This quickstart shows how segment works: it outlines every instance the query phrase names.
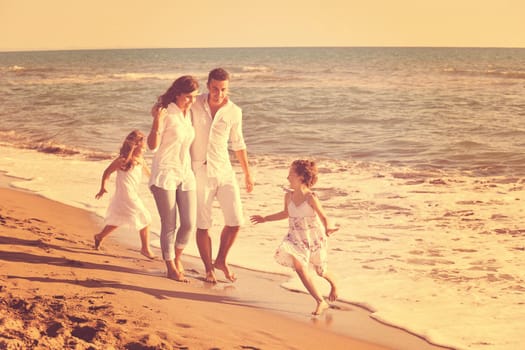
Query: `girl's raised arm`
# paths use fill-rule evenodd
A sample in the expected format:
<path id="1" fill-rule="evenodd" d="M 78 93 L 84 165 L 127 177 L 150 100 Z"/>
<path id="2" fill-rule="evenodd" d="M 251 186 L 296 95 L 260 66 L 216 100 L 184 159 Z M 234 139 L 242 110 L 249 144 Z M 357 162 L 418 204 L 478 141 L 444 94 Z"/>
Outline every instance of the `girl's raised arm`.
<path id="1" fill-rule="evenodd" d="M 106 184 L 111 174 L 117 170 L 118 169 L 124 166 L 126 160 L 123 158 L 119 156 L 119 157 L 112 161 L 112 163 L 107 167 L 103 173 L 101 181 L 101 184 L 99 192 L 95 195 L 95 198 L 98 199 L 102 197 L 104 193 L 107 193 L 106 186 Z"/>

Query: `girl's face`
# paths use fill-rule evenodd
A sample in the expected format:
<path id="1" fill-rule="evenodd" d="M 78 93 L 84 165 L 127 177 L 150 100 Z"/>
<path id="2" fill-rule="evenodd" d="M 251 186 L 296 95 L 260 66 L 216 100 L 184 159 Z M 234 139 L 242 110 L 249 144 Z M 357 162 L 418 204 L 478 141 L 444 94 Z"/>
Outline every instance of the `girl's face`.
<path id="1" fill-rule="evenodd" d="M 198 94 L 198 90 L 196 90 L 190 93 L 184 93 L 176 96 L 175 102 L 178 107 L 183 111 L 185 112 L 190 109 L 196 98 Z"/>
<path id="2" fill-rule="evenodd" d="M 146 145 L 145 137 L 143 136 L 138 136 L 135 142 L 136 146 L 133 151 L 135 156 L 141 155 L 144 152 Z"/>
<path id="3" fill-rule="evenodd" d="M 303 183 L 302 182 L 302 178 L 298 175 L 293 167 L 290 167 L 288 176 L 287 178 L 290 183 L 290 185 L 292 189 L 296 189 L 300 188 Z"/>

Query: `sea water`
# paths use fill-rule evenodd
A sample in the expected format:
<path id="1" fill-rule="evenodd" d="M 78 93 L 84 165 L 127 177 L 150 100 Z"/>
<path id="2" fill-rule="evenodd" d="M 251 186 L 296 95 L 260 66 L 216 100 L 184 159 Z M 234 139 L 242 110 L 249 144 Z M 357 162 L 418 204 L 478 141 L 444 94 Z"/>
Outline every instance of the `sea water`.
<path id="1" fill-rule="evenodd" d="M 110 198 L 94 199 L 103 170 L 115 156 L 125 136 L 135 127 L 147 133 L 151 125 L 150 107 L 179 75 L 193 74 L 205 92 L 207 72 L 220 65 L 232 73 L 230 98 L 243 109 L 243 127 L 256 186 L 252 194 L 242 193 L 246 222 L 229 258 L 232 264 L 269 272 L 291 274 L 284 288 L 305 290 L 289 270 L 274 263 L 273 252 L 286 233 L 287 221 L 249 225 L 249 215 L 281 211 L 288 167 L 293 158 L 313 158 L 319 163 L 320 179 L 315 189 L 329 217 L 342 228 L 329 240 L 329 267 L 338 275 L 340 299 L 368 307 L 377 319 L 406 329 L 439 344 L 464 349 L 517 349 L 525 346 L 522 335 L 525 330 L 524 224 L 525 142 L 524 49 L 404 48 L 252 48 L 248 49 L 170 49 L 10 52 L 0 53 L 0 170 L 20 179 L 11 184 L 103 216 Z M 140 194 L 153 215 L 152 232 L 158 234 L 160 225 L 152 196 L 144 183 Z M 212 231 L 217 234 L 223 224 L 217 208 Z M 186 253 L 198 256 L 197 248 L 190 243 Z M 130 233 L 130 241 L 138 240 L 136 233 Z M 325 294 L 328 286 L 318 281 Z M 243 175 L 236 166 L 241 184 Z"/>

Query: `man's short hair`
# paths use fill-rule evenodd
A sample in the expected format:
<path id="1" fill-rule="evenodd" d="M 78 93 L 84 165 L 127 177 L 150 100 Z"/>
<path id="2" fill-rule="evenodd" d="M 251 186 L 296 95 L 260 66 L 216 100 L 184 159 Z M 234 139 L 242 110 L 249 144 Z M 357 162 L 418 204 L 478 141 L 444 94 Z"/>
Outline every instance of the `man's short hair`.
<path id="1" fill-rule="evenodd" d="M 222 68 L 215 68 L 209 72 L 208 79 L 208 83 L 212 82 L 210 81 L 212 80 L 221 81 L 230 80 L 230 76 L 228 72 Z"/>

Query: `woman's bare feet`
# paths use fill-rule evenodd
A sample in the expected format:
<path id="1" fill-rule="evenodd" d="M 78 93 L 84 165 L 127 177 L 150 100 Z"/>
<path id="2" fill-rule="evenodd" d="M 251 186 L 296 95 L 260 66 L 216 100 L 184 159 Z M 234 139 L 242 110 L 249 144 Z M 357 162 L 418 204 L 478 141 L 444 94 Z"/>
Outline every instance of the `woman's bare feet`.
<path id="1" fill-rule="evenodd" d="M 180 282 L 187 283 L 189 283 L 189 280 L 185 277 L 184 273 L 181 273 L 175 270 L 167 273 L 167 278 Z"/>
<path id="2" fill-rule="evenodd" d="M 228 265 L 224 263 L 219 263 L 215 262 L 214 267 L 220 270 L 224 273 L 226 279 L 227 279 L 232 282 L 234 282 L 236 281 L 236 277 L 234 273 L 230 271 Z"/>
<path id="3" fill-rule="evenodd" d="M 167 272 L 167 278 L 172 279 L 179 282 L 189 283 L 189 280 L 185 277 L 184 272 L 179 271 L 176 266 L 175 264 L 175 260 L 168 260 L 164 262 L 166 262 Z"/>
<path id="4" fill-rule="evenodd" d="M 175 266 L 176 268 L 179 272 L 180 273 L 184 274 L 185 272 L 185 270 L 182 263 L 180 259 L 176 258 L 175 259 Z"/>

